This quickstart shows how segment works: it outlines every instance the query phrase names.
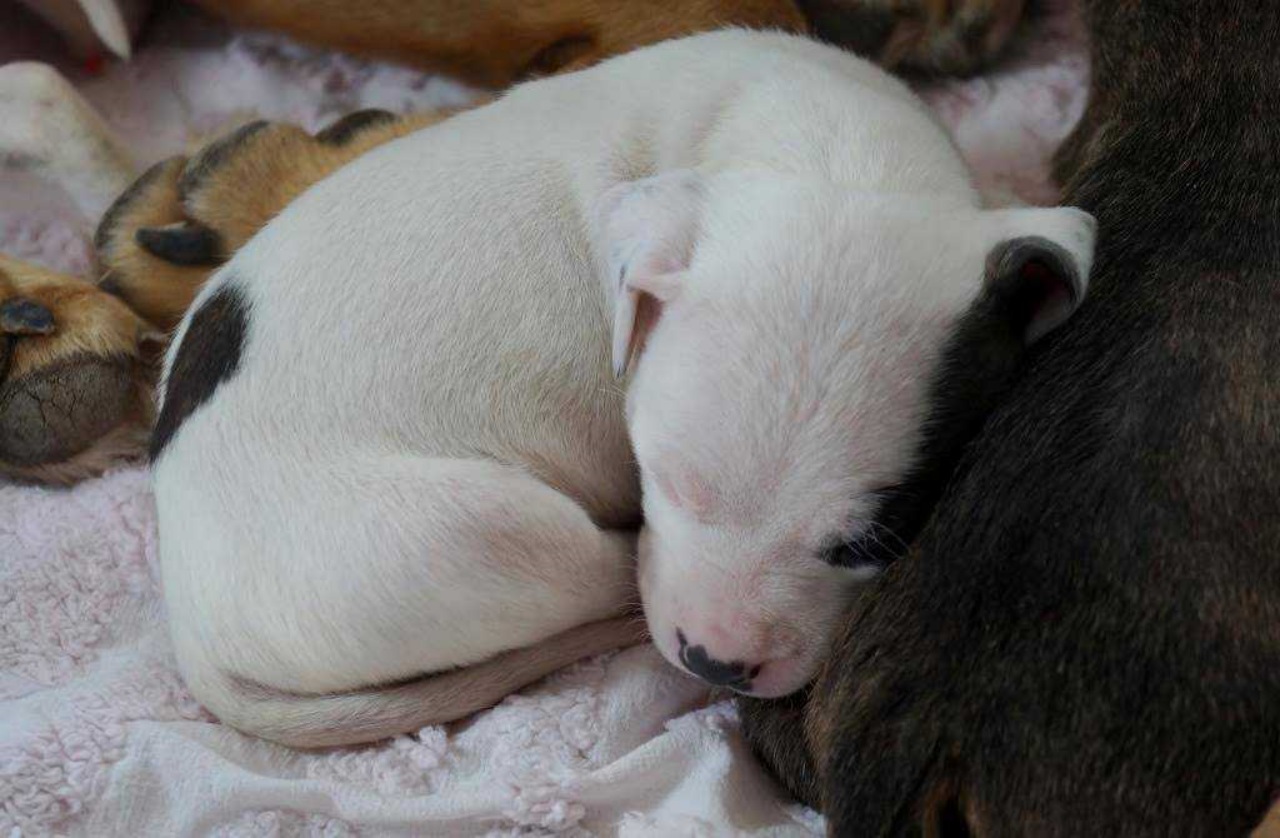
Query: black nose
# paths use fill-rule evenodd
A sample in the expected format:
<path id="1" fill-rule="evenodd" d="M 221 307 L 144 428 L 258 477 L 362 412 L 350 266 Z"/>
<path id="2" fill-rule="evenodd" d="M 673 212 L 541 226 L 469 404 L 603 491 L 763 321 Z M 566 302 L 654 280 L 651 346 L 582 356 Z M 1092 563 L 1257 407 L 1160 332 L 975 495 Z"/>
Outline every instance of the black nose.
<path id="1" fill-rule="evenodd" d="M 679 644 L 679 660 L 688 671 L 715 686 L 726 686 L 741 692 L 750 691 L 752 679 L 760 672 L 760 666 L 755 666 L 748 671 L 747 664 L 742 661 L 724 662 L 711 657 L 706 651 L 703 645 L 689 645 L 686 637 L 681 629 L 677 628 L 677 637 Z"/>

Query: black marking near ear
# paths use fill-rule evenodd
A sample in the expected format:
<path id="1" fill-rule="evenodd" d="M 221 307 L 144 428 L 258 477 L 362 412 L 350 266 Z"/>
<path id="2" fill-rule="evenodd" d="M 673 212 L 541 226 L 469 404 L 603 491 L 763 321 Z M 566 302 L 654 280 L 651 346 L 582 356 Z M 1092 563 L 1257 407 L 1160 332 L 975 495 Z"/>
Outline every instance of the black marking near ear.
<path id="1" fill-rule="evenodd" d="M 178 190 L 181 200 L 185 201 L 211 175 L 222 166 L 230 155 L 256 134 L 268 127 L 270 123 L 264 120 L 258 120 L 244 125 L 204 147 L 186 166 L 178 181 Z"/>
<path id="2" fill-rule="evenodd" d="M 231 285 L 225 285 L 200 305 L 191 317 L 167 376 L 162 407 L 152 435 L 149 454 L 154 464 L 184 421 L 207 401 L 222 383 L 232 377 L 238 369 L 248 328 L 248 310 L 239 291 Z"/>
<path id="3" fill-rule="evenodd" d="M 399 118 L 394 113 L 381 109 L 370 109 L 356 111 L 338 119 L 316 134 L 315 139 L 328 145 L 337 146 L 345 145 L 368 128 L 393 122 Z"/>
<path id="4" fill-rule="evenodd" d="M 1078 305 L 1083 294 L 1083 282 L 1072 257 L 1057 243 L 1038 236 L 1027 236 L 1004 242 L 992 251 L 987 260 L 986 293 L 995 299 L 1005 317 L 1022 332 L 1027 343 L 1031 343 L 1063 323 Z"/>
<path id="5" fill-rule="evenodd" d="M 878 510 L 860 538 L 827 552 L 825 560 L 840 567 L 886 566 L 907 553 L 954 474 L 967 444 L 976 436 L 988 416 L 1015 381 L 1027 350 L 1023 338 L 1023 326 L 1009 316 L 1010 299 L 998 293 L 983 293 L 958 321 L 936 365 L 929 388 L 926 413 L 912 469 L 899 484 L 880 490 Z"/>
<path id="6" fill-rule="evenodd" d="M 25 298 L 12 298 L 0 305 L 0 333 L 17 336 L 38 335 L 47 335 L 55 332 L 56 324 L 52 312 L 45 306 Z"/>
<path id="7" fill-rule="evenodd" d="M 176 158 L 168 158 L 153 165 L 137 178 L 112 204 L 104 214 L 95 232 L 93 242 L 95 248 L 100 255 L 105 253 L 112 231 L 122 216 L 142 195 L 159 176 L 164 169 Z"/>
<path id="8" fill-rule="evenodd" d="M 155 256 L 173 264 L 185 266 L 216 266 L 224 260 L 222 241 L 218 233 L 205 225 L 191 222 L 179 222 L 157 227 L 141 227 L 135 233 L 135 238 L 140 247 Z"/>

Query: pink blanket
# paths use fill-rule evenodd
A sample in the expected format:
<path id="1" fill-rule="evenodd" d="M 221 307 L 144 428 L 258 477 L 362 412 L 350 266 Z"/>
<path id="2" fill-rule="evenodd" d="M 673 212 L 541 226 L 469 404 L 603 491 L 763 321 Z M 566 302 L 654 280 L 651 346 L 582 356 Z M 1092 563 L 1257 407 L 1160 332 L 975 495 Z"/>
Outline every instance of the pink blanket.
<path id="1" fill-rule="evenodd" d="M 730 702 L 711 702 L 700 685 L 673 671 L 647 646 L 574 666 L 464 724 L 425 729 L 373 747 L 299 753 L 244 737 L 218 724 L 188 694 L 173 667 L 156 580 L 154 512 L 145 469 L 131 467 L 65 492 L 0 485 L 0 835 L 452 835 L 568 833 L 574 835 L 820 835 L 821 819 L 783 799 L 747 753 Z M 177 151 L 196 136 L 254 114 L 316 127 L 349 109 L 376 106 L 402 111 L 463 101 L 468 91 L 444 79 L 304 48 L 268 35 L 229 32 L 184 8 L 173 8 L 154 25 L 135 60 L 91 79 L 63 67 L 146 163 Z M 1086 66 L 1071 0 L 1052 2 L 1019 53 L 986 77 L 921 90 L 956 137 L 989 193 L 1052 202 L 1045 162 L 1081 110 Z M 63 196 L 30 179 L 0 173 L 0 250 L 77 274 L 89 271 L 88 226 Z M 0 60 L 58 60 L 57 42 L 14 8 L 0 6 Z"/>

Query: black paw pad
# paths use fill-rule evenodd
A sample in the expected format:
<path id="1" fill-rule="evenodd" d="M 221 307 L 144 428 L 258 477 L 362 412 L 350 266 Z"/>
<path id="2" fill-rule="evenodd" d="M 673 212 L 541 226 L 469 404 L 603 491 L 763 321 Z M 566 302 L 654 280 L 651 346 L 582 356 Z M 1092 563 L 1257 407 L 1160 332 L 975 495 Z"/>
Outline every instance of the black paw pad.
<path id="1" fill-rule="evenodd" d="M 0 304 L 0 333 L 15 335 L 49 335 L 57 328 L 52 312 L 45 306 L 25 298 L 15 298 Z"/>
<path id="2" fill-rule="evenodd" d="M 157 257 L 174 264 L 186 266 L 213 266 L 222 262 L 222 245 L 220 236 L 212 229 L 204 225 L 184 222 L 155 227 L 142 227 L 135 231 L 135 238 L 140 247 Z"/>

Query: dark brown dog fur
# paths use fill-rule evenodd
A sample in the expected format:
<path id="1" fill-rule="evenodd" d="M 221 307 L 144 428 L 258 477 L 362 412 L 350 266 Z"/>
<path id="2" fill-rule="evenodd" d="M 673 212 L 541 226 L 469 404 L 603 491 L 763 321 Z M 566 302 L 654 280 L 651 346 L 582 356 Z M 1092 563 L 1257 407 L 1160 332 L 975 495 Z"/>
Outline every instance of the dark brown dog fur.
<path id="1" fill-rule="evenodd" d="M 1097 0 L 1087 5 L 1095 69 L 1089 110 L 1059 159 L 1066 201 L 1095 213 L 1101 231 L 1089 299 L 1070 323 L 1049 340 L 971 446 L 911 555 L 891 566 L 849 615 L 809 696 L 778 703 L 744 702 L 745 725 L 756 747 L 794 792 L 823 808 L 835 835 L 1239 835 L 1259 824 L 1280 791 L 1280 328 L 1280 134 L 1269 115 L 1280 112 L 1280 6 L 1239 0 Z"/>

